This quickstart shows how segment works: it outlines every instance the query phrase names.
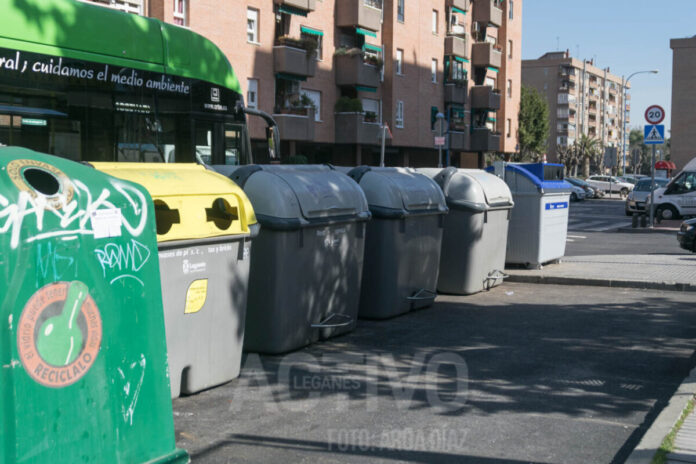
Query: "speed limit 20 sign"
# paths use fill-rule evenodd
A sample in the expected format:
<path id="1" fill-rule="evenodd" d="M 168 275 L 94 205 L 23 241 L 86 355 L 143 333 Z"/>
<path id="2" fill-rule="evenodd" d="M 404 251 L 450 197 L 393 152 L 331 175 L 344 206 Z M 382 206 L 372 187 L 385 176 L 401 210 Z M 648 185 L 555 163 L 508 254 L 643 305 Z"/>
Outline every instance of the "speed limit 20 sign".
<path id="1" fill-rule="evenodd" d="M 653 125 L 660 124 L 664 120 L 665 116 L 665 111 L 661 106 L 657 105 L 652 105 L 646 109 L 645 114 L 645 118 L 648 123 Z"/>

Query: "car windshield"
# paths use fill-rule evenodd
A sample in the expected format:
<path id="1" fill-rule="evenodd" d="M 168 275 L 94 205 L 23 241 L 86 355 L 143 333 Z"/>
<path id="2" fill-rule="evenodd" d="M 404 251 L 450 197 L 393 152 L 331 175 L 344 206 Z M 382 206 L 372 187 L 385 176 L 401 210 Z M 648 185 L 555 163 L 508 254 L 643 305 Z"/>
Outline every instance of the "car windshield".
<path id="1" fill-rule="evenodd" d="M 633 190 L 640 192 L 640 191 L 647 192 L 651 191 L 651 179 L 643 179 L 638 182 Z M 657 179 L 656 177 L 655 182 L 656 188 L 660 188 L 665 186 L 668 182 L 668 179 Z"/>
<path id="2" fill-rule="evenodd" d="M 589 185 L 584 181 L 580 179 L 574 178 L 567 178 L 568 181 L 575 185 L 580 186 L 585 186 Z"/>

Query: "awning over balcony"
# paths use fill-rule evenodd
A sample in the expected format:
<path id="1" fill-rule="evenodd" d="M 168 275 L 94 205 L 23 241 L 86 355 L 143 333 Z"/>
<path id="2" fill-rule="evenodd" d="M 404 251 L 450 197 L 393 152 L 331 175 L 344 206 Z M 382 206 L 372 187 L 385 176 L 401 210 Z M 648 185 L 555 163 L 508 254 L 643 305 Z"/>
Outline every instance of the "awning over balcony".
<path id="1" fill-rule="evenodd" d="M 355 89 L 358 91 L 376 93 L 377 91 L 377 89 L 375 88 L 363 86 L 355 86 Z"/>
<path id="2" fill-rule="evenodd" d="M 459 8 L 453 6 L 452 8 L 452 12 L 461 14 L 466 15 L 466 11 Z"/>
<path id="3" fill-rule="evenodd" d="M 495 67 L 490 66 L 490 67 L 486 68 L 490 71 L 497 73 L 499 72 L 499 69 Z"/>
<path id="4" fill-rule="evenodd" d="M 296 15 L 304 17 L 308 16 L 307 15 L 307 11 L 291 6 L 283 4 L 285 5 L 279 5 L 278 11 L 281 13 Z"/>
<path id="5" fill-rule="evenodd" d="M 304 26 L 301 26 L 301 32 L 306 34 L 318 36 L 322 36 L 325 34 L 321 31 L 317 30 Z"/>
<path id="6" fill-rule="evenodd" d="M 304 76 L 297 75 L 284 73 L 276 73 L 276 77 L 277 79 L 281 79 L 295 81 L 306 81 L 306 77 Z"/>
<path id="7" fill-rule="evenodd" d="M 361 35 L 368 36 L 375 38 L 377 37 L 376 33 L 359 27 L 356 27 L 356 33 Z"/>
<path id="8" fill-rule="evenodd" d="M 382 49 L 381 47 L 365 43 L 363 48 L 366 50 L 374 51 L 375 52 L 382 53 Z"/>
<path id="9" fill-rule="evenodd" d="M 470 61 L 468 59 L 456 56 L 453 58 L 457 61 L 464 63 L 469 63 Z"/>

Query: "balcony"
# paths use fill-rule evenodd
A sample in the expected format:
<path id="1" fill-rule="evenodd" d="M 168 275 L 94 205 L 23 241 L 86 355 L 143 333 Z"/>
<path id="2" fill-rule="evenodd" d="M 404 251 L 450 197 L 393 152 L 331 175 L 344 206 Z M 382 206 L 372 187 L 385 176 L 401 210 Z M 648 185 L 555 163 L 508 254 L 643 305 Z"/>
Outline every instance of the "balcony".
<path id="1" fill-rule="evenodd" d="M 465 11 L 469 11 L 471 7 L 471 0 L 448 0 L 447 2 L 447 6 L 451 7 L 455 7 Z"/>
<path id="2" fill-rule="evenodd" d="M 335 55 L 336 84 L 339 86 L 358 86 L 376 88 L 380 85 L 380 69 L 376 66 L 365 63 L 364 59 L 362 55 L 344 55 Z"/>
<path id="3" fill-rule="evenodd" d="M 502 52 L 496 49 L 494 45 L 488 42 L 479 42 L 472 45 L 472 65 L 482 67 L 491 67 L 500 68 L 502 61 Z"/>
<path id="4" fill-rule="evenodd" d="M 278 45 L 273 47 L 274 67 L 275 73 L 280 73 L 306 77 L 312 77 L 315 75 L 317 62 L 315 53 L 310 54 L 307 50 L 287 45 Z"/>
<path id="5" fill-rule="evenodd" d="M 313 12 L 316 8 L 316 0 L 275 0 L 275 3 L 281 5 L 286 5 L 290 7 L 299 9 L 304 10 L 308 12 Z"/>
<path id="6" fill-rule="evenodd" d="M 467 98 L 467 81 L 465 81 L 461 84 L 457 84 L 451 83 L 445 84 L 445 103 L 458 104 L 462 105 L 466 104 Z"/>
<path id="7" fill-rule="evenodd" d="M 336 2 L 335 12 L 336 24 L 339 27 L 358 27 L 374 31 L 379 31 L 381 27 L 382 12 L 381 7 L 381 0 L 341 0 Z"/>
<path id="8" fill-rule="evenodd" d="M 344 144 L 377 145 L 380 140 L 380 124 L 377 122 L 365 122 L 363 113 L 355 112 L 342 112 L 340 113 L 335 113 L 335 144 Z"/>
<path id="9" fill-rule="evenodd" d="M 500 109 L 501 103 L 501 96 L 499 91 L 494 89 L 490 86 L 487 86 L 474 86 L 471 90 L 471 105 L 472 109 L 479 109 L 496 110 Z"/>
<path id="10" fill-rule="evenodd" d="M 496 152 L 500 150 L 500 134 L 492 132 L 489 128 L 483 127 L 481 128 L 474 128 L 471 135 L 471 145 L 470 150 L 476 152 Z"/>
<path id="11" fill-rule="evenodd" d="M 470 133 L 468 126 L 464 126 L 466 127 L 457 128 L 457 130 L 452 130 L 448 133 L 449 141 L 449 149 L 456 151 L 467 151 L 469 143 Z"/>
<path id="12" fill-rule="evenodd" d="M 462 58 L 469 59 L 468 42 L 466 36 L 447 36 L 445 39 L 445 55 L 450 56 L 456 56 Z"/>
<path id="13" fill-rule="evenodd" d="M 575 73 L 574 68 L 561 67 L 559 70 L 559 76 L 563 79 L 575 82 L 576 81 L 576 77 Z"/>
<path id="14" fill-rule="evenodd" d="M 305 114 L 294 114 L 288 113 L 272 114 L 277 124 L 281 140 L 300 141 L 314 141 L 314 126 L 315 118 L 313 109 L 309 108 L 305 110 Z"/>
<path id="15" fill-rule="evenodd" d="M 502 25 L 503 17 L 503 10 L 495 6 L 495 0 L 477 0 L 473 12 L 473 21 L 499 27 Z"/>

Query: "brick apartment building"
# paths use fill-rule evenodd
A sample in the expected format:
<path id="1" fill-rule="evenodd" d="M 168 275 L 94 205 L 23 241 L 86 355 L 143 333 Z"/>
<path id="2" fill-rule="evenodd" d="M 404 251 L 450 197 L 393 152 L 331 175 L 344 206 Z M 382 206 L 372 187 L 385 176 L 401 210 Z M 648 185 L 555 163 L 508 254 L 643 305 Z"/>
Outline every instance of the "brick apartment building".
<path id="1" fill-rule="evenodd" d="M 102 3 L 190 28 L 214 41 L 228 57 L 242 85 L 247 105 L 273 114 L 279 126 L 284 156 L 303 154 L 312 162 L 331 162 L 337 164 L 374 164 L 378 163 L 381 121 L 386 123 L 392 133 L 386 148 L 387 165 L 432 166 L 437 164 L 437 151 L 434 147 L 432 122 L 439 111 L 450 121 L 448 139 L 451 164 L 476 168 L 485 152 L 512 153 L 516 151 L 521 78 L 521 26 L 522 0 L 241 0 L 226 3 L 218 0 L 98 0 Z M 262 122 L 251 120 L 250 124 L 255 153 L 263 153 L 264 135 Z"/>
<path id="2" fill-rule="evenodd" d="M 620 160 L 621 142 L 624 122 L 622 116 L 626 118 L 626 138 L 629 131 L 630 94 L 626 94 L 625 110 L 623 112 L 623 81 L 621 77 L 611 74 L 609 68 L 602 69 L 595 66 L 592 60 L 579 60 L 571 57 L 568 51 L 548 52 L 537 60 L 522 60 L 522 83 L 534 88 L 546 97 L 549 110 L 549 120 L 548 161 L 558 161 L 557 152 L 559 148 L 568 148 L 584 134 L 599 140 L 604 147 L 615 147 Z M 629 149 L 627 140 L 626 153 Z"/>
<path id="3" fill-rule="evenodd" d="M 696 80 L 696 36 L 690 38 L 674 39 L 670 40 L 670 46 L 673 51 L 671 118 L 671 134 L 665 136 L 671 136 L 671 160 L 680 170 L 687 163 L 696 156 L 696 133 L 693 129 L 696 124 L 696 88 L 694 84 Z"/>

